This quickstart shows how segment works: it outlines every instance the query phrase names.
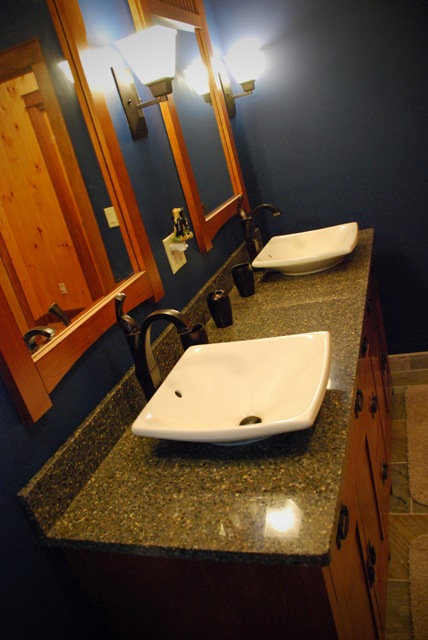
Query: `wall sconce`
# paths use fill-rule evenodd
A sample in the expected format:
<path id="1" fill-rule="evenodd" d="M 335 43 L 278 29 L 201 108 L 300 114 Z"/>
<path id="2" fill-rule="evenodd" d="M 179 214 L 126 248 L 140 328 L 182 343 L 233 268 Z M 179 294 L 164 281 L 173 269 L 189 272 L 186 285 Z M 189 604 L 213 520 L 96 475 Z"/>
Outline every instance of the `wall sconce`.
<path id="1" fill-rule="evenodd" d="M 127 70 L 112 69 L 113 74 L 133 138 L 139 138 L 145 136 L 148 132 L 143 111 L 144 108 L 166 100 L 168 95 L 172 93 L 172 81 L 175 75 L 175 43 L 177 31 L 171 28 L 157 25 L 133 34 L 116 42 L 115 45 L 140 81 L 149 87 L 154 99 L 145 103 L 141 101 L 131 75 Z"/>
<path id="2" fill-rule="evenodd" d="M 265 66 L 265 59 L 263 54 L 259 48 L 258 42 L 252 38 L 245 38 L 236 43 L 229 51 L 225 58 L 226 64 L 230 72 L 237 82 L 241 85 L 243 92 L 238 94 L 227 96 L 227 101 L 231 102 L 238 98 L 251 95 L 255 88 L 255 83 L 257 79 L 263 71 Z"/>

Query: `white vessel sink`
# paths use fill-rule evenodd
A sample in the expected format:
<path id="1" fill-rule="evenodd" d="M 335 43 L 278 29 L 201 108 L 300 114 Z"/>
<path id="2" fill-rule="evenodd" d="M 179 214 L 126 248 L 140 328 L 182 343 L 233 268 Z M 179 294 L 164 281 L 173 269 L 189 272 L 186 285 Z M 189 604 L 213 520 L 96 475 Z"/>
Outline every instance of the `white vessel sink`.
<path id="1" fill-rule="evenodd" d="M 252 267 L 279 271 L 288 275 L 304 275 L 314 273 L 328 269 L 338 264 L 349 254 L 354 250 L 358 242 L 358 226 L 356 222 L 348 223 L 300 233 L 272 237 L 266 245 L 256 257 L 252 263 Z"/>
<path id="2" fill-rule="evenodd" d="M 313 424 L 323 401 L 330 371 L 331 349 L 330 334 L 325 331 L 288 336 L 194 346 L 186 351 L 135 421 L 131 430 L 137 435 L 164 439 L 225 444 L 235 444 L 253 441 L 280 433 L 308 428 Z"/>

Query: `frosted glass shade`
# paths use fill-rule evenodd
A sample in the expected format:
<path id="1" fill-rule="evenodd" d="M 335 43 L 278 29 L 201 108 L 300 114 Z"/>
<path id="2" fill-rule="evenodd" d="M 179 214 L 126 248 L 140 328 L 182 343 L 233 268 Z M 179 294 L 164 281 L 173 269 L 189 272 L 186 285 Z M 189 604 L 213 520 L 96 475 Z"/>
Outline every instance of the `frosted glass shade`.
<path id="1" fill-rule="evenodd" d="M 116 46 L 122 54 L 126 61 L 140 81 L 144 84 L 149 85 L 163 78 L 173 78 L 175 74 L 175 51 L 176 29 L 166 27 L 158 25 L 138 32 L 116 42 Z"/>
<path id="2" fill-rule="evenodd" d="M 225 58 L 226 64 L 229 70 L 237 82 L 241 84 L 250 81 L 255 81 L 263 71 L 265 66 L 265 61 L 263 53 L 259 50 L 258 42 L 252 38 L 246 38 L 236 43 L 230 50 Z"/>
<path id="3" fill-rule="evenodd" d="M 67 60 L 64 60 L 60 62 L 59 61 L 58 66 L 65 76 L 69 82 L 73 83 L 74 85 L 74 78 L 72 74 L 70 66 Z"/>

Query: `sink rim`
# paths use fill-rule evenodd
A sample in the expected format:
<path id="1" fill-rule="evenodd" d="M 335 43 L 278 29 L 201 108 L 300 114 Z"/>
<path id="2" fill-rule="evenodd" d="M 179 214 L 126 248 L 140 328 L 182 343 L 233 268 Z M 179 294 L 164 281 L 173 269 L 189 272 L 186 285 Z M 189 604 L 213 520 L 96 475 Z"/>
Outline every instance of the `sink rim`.
<path id="1" fill-rule="evenodd" d="M 316 273 L 332 268 L 338 264 L 355 249 L 358 243 L 358 235 L 359 229 L 357 221 L 340 224 L 296 233 L 273 236 L 252 262 L 252 267 L 279 271 L 291 276 L 305 275 Z M 321 242 L 323 236 L 337 230 L 342 244 L 318 254 L 308 252 L 304 255 L 276 258 L 269 257 L 269 253 L 275 245 L 282 242 L 290 245 L 304 237 L 312 239 L 318 236 Z"/>
<path id="2" fill-rule="evenodd" d="M 325 396 L 330 372 L 331 358 L 331 337 L 329 331 L 318 331 L 290 335 L 239 341 L 222 342 L 190 347 L 181 357 L 154 395 L 142 410 L 132 426 L 132 431 L 135 435 L 170 440 L 193 442 L 202 442 L 226 445 L 244 444 L 289 431 L 295 431 L 311 427 L 315 421 Z M 281 356 L 285 356 L 288 348 L 290 358 L 295 357 L 294 374 L 301 374 L 296 349 L 300 348 L 306 357 L 310 356 L 311 370 L 308 374 L 311 392 L 299 395 L 299 402 L 305 406 L 297 415 L 287 415 L 288 406 L 284 411 L 284 418 L 279 419 L 270 417 L 283 408 L 278 405 L 278 391 L 269 413 L 270 419 L 254 424 L 240 425 L 231 419 L 236 403 L 240 409 L 241 397 L 236 402 L 227 405 L 227 397 L 223 396 L 228 418 L 222 423 L 213 424 L 219 414 L 207 420 L 208 427 L 200 427 L 177 425 L 183 418 L 177 419 L 183 400 L 177 400 L 176 389 L 185 385 L 177 383 L 186 366 L 194 366 L 192 373 L 200 366 L 198 358 L 216 356 L 222 358 L 233 356 L 244 344 L 248 347 L 244 364 L 247 368 L 252 356 L 270 347 L 272 353 L 278 354 L 278 349 L 282 349 Z M 282 372 L 274 384 L 286 385 L 294 377 L 292 372 L 275 369 Z M 254 369 L 246 380 L 255 383 L 251 375 L 257 375 L 258 371 Z M 237 376 L 232 391 L 236 390 L 242 376 Z M 189 412 L 184 419 L 192 423 Z M 190 396 L 188 389 L 183 397 Z M 316 367 L 315 375 L 311 367 Z M 207 363 L 212 366 L 212 359 Z M 191 404 L 193 399 L 189 398 Z"/>

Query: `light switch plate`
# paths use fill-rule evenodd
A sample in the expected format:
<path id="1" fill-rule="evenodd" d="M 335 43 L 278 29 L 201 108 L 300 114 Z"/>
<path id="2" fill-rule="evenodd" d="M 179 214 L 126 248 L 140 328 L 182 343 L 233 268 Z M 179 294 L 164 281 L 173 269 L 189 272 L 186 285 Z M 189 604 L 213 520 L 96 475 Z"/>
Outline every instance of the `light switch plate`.
<path id="1" fill-rule="evenodd" d="M 110 207 L 104 208 L 104 210 L 107 220 L 108 224 L 110 228 L 117 227 L 119 226 L 119 224 L 114 207 L 112 206 Z"/>

